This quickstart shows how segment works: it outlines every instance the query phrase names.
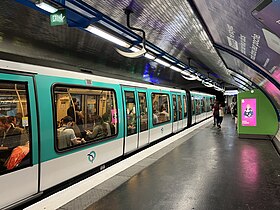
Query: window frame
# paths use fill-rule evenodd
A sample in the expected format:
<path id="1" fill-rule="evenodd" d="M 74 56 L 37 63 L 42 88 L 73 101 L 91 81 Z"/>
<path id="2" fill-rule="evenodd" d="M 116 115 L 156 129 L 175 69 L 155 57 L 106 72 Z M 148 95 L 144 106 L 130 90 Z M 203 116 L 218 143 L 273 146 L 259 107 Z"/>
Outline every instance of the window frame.
<path id="1" fill-rule="evenodd" d="M 51 97 L 53 113 L 53 126 L 54 132 L 53 130 L 54 138 L 54 148 L 57 153 L 63 153 L 76 149 L 85 147 L 90 145 L 97 144 L 110 140 L 117 137 L 119 134 L 119 123 L 120 125 L 119 118 L 119 113 L 117 113 L 117 131 L 114 135 L 93 141 L 88 141 L 85 143 L 75 145 L 61 149 L 58 148 L 57 129 L 57 113 L 55 101 L 55 89 L 56 87 L 67 88 L 88 89 L 86 90 L 103 90 L 110 91 L 114 92 L 115 96 L 116 105 L 116 109 L 118 112 L 118 102 L 116 90 L 112 88 L 93 86 L 88 86 L 72 84 L 64 83 L 53 83 L 51 86 Z"/>
<path id="2" fill-rule="evenodd" d="M 154 124 L 153 120 L 152 119 L 152 124 L 153 126 L 157 126 L 163 124 L 170 123 L 171 121 L 171 113 L 170 115 L 171 110 L 170 105 L 171 107 L 170 102 L 170 93 L 153 92 L 152 92 L 151 93 L 151 97 L 150 95 L 151 99 L 151 103 L 153 100 L 153 94 L 164 95 L 166 95 L 168 99 L 169 109 L 169 120 L 162 122 L 161 122 Z M 153 116 L 153 106 L 152 109 L 151 116 Z"/>
<path id="3" fill-rule="evenodd" d="M 183 95 L 183 103 L 184 107 L 183 105 L 184 109 L 184 119 L 187 118 L 188 112 L 187 108 L 188 109 L 187 103 L 187 99 L 186 95 Z"/>
<path id="4" fill-rule="evenodd" d="M 173 93 L 175 94 L 172 94 L 172 102 L 173 102 L 172 106 L 173 112 L 173 117 L 172 115 L 173 119 L 173 122 L 178 122 L 179 121 L 178 110 L 179 112 L 178 105 L 177 94 Z M 175 104 L 174 103 L 174 96 L 175 98 Z M 175 118 L 176 115 L 176 120 Z M 175 106 L 174 108 L 174 104 Z"/>
<path id="5" fill-rule="evenodd" d="M 12 173 L 12 172 L 24 169 L 28 167 L 32 167 L 33 165 L 33 140 L 32 136 L 33 136 L 32 130 L 32 126 L 31 119 L 32 118 L 31 113 L 30 98 L 29 91 L 29 87 L 31 87 L 31 85 L 29 85 L 29 81 L 8 80 L 7 80 L 0 79 L 0 84 L 3 83 L 13 83 L 13 85 L 18 84 L 20 84 L 25 85 L 26 89 L 25 88 L 26 94 L 27 108 L 28 114 L 28 118 L 29 140 L 29 164 L 19 167 L 18 166 L 13 169 L 10 170 L 0 171 L 0 177 L 6 174 Z M 34 92 L 35 96 L 35 106 L 37 106 L 37 102 L 36 92 Z M 36 123 L 35 121 L 34 123 Z"/>
<path id="6" fill-rule="evenodd" d="M 181 96 L 179 93 L 177 96 L 178 110 L 179 114 L 178 117 L 178 121 L 182 120 L 183 118 L 183 105 L 182 101 L 183 101 Z M 180 113 L 180 106 L 181 108 L 181 116 Z"/>
<path id="7" fill-rule="evenodd" d="M 148 101 L 147 92 L 145 92 L 137 91 L 138 95 L 137 94 L 138 98 L 139 108 L 140 116 L 141 114 L 140 106 L 141 106 L 139 94 L 143 94 L 145 95 L 145 99 L 147 112 L 147 128 L 142 130 L 141 129 L 141 115 L 139 119 L 140 125 L 139 123 L 140 131 L 139 130 L 140 134 L 142 132 L 149 130 L 149 116 Z"/>
<path id="8" fill-rule="evenodd" d="M 133 135 L 138 134 L 138 128 L 137 113 L 138 109 L 137 111 L 137 107 L 136 92 L 133 90 L 125 90 L 124 93 L 124 97 L 125 101 L 124 101 L 126 109 L 125 111 L 126 113 L 127 111 L 126 95 L 126 93 L 133 93 L 134 98 L 135 110 L 136 114 L 135 112 L 136 128 L 134 133 L 132 133 L 128 134 L 128 122 L 127 118 L 128 114 L 127 113 L 125 114 L 126 116 L 126 124 L 124 125 L 126 129 L 126 133 L 127 137 Z"/>

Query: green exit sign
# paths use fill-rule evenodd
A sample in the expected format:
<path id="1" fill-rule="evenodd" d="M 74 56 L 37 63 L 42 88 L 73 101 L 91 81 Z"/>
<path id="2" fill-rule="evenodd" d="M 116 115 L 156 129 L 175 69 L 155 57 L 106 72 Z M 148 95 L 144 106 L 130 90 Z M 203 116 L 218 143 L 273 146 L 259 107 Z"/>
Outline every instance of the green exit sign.
<path id="1" fill-rule="evenodd" d="M 62 25 L 66 24 L 66 17 L 65 12 L 63 9 L 62 11 L 58 11 L 52 14 L 50 14 L 50 20 L 51 26 L 55 26 Z"/>

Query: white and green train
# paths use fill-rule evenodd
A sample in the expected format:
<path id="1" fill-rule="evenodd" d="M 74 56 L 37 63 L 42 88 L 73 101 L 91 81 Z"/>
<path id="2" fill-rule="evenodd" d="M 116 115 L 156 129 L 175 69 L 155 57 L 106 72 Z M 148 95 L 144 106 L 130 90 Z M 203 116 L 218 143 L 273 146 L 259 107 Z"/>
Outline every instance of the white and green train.
<path id="1" fill-rule="evenodd" d="M 167 136 L 180 131 L 192 124 L 211 116 L 210 104 L 213 103 L 215 97 L 207 94 L 126 81 L 57 69 L 2 60 L 0 60 L 0 136 L 1 140 L 0 149 L 0 181 L 1 191 L 0 208 L 10 208 L 34 198 L 43 192 L 79 175 L 97 168 L 103 168 L 106 163 L 124 156 Z"/>

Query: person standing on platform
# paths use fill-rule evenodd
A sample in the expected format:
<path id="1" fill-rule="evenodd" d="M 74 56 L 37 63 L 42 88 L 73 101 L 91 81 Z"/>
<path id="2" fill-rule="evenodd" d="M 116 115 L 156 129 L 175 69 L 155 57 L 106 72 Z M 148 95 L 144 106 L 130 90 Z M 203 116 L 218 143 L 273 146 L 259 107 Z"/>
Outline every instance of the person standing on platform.
<path id="1" fill-rule="evenodd" d="M 224 107 L 222 107 L 222 104 L 219 104 L 219 113 L 217 127 L 220 128 L 221 128 L 221 124 L 223 120 L 224 114 Z"/>
<path id="2" fill-rule="evenodd" d="M 213 113 L 213 115 L 214 121 L 213 126 L 216 126 L 216 123 L 218 126 L 219 118 L 219 106 L 217 101 L 215 101 L 212 109 Z"/>
<path id="3" fill-rule="evenodd" d="M 238 120 L 237 106 L 237 104 L 236 102 L 233 108 L 233 114 L 235 121 L 236 130 L 237 130 Z"/>

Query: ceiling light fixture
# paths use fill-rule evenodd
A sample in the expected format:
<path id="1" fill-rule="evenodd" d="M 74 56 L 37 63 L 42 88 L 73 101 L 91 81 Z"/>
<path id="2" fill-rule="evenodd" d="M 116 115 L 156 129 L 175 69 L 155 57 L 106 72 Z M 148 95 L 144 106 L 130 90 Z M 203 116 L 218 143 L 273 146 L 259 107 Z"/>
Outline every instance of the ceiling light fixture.
<path id="1" fill-rule="evenodd" d="M 170 68 L 175 71 L 179 72 L 183 72 L 181 71 L 183 70 L 175 66 L 171 66 Z"/>
<path id="2" fill-rule="evenodd" d="M 34 4 L 41 9 L 46 11 L 50 13 L 54 13 L 58 11 L 58 9 L 42 1 L 39 1 Z"/>
<path id="3" fill-rule="evenodd" d="M 94 34 L 103 38 L 120 46 L 128 48 L 131 46 L 126 42 L 106 32 L 94 26 L 90 25 L 84 29 Z"/>
<path id="4" fill-rule="evenodd" d="M 162 60 L 158 58 L 157 57 L 154 61 L 164 66 L 169 67 L 171 66 L 171 64 Z"/>
<path id="5" fill-rule="evenodd" d="M 197 76 L 195 75 L 193 75 L 189 72 L 185 70 L 186 71 L 182 71 L 181 74 L 182 77 L 187 80 L 196 80 L 197 78 Z"/>
<path id="6" fill-rule="evenodd" d="M 214 85 L 212 83 L 204 81 L 202 81 L 202 84 L 207 87 L 213 87 Z"/>
<path id="7" fill-rule="evenodd" d="M 144 56 L 145 57 L 151 60 L 154 60 L 156 57 L 153 55 L 149 53 L 145 53 Z"/>

